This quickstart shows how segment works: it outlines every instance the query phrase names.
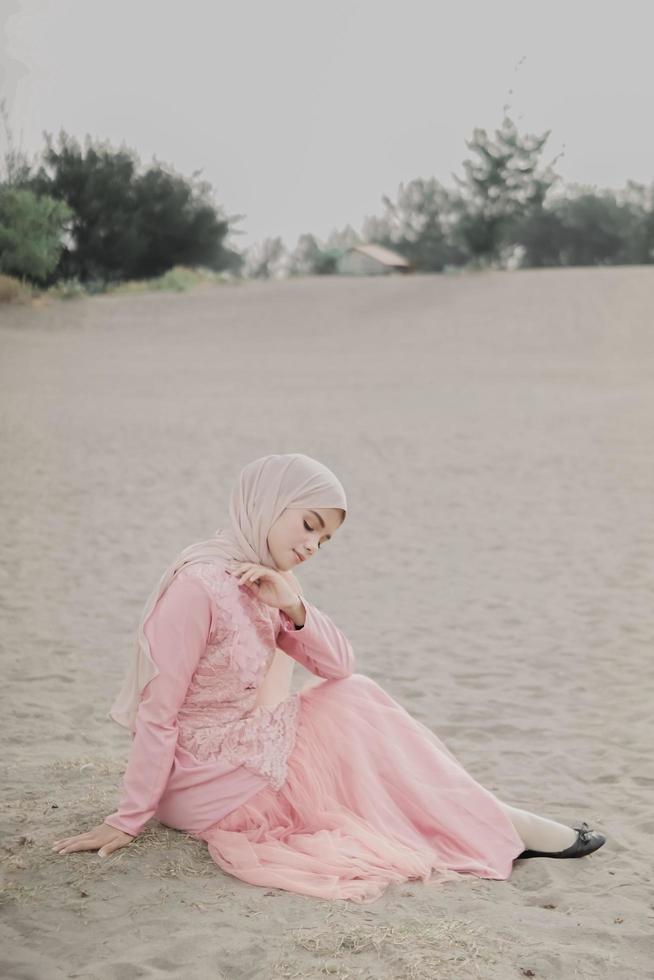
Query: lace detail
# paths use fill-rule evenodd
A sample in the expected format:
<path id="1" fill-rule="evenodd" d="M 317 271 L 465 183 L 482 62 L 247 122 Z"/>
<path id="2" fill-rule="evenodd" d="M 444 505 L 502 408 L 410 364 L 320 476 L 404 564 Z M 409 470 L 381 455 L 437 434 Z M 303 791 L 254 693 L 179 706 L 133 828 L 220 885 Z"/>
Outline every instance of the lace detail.
<path id="1" fill-rule="evenodd" d="M 246 717 L 228 724 L 192 729 L 187 728 L 180 732 L 180 743 L 197 758 L 204 761 L 217 758 L 226 758 L 236 766 L 241 765 L 266 777 L 275 789 L 280 789 L 286 779 L 288 759 L 295 743 L 299 705 L 299 694 L 295 693 L 274 707 L 259 705 Z"/>
<path id="2" fill-rule="evenodd" d="M 228 573 L 224 565 L 211 562 L 198 562 L 184 566 L 177 575 L 197 578 L 203 583 L 213 601 L 212 629 L 209 638 L 209 648 L 220 648 L 228 659 L 230 667 L 238 672 L 246 685 L 258 684 L 261 680 L 262 657 L 272 644 L 273 654 L 276 643 L 276 637 L 280 627 L 280 611 L 265 604 L 245 587 L 239 585 L 235 578 Z"/>
<path id="3" fill-rule="evenodd" d="M 212 623 L 207 645 L 192 678 L 183 704 L 178 714 L 178 744 L 200 761 L 225 757 L 235 766 L 242 765 L 265 776 L 275 788 L 281 788 L 286 777 L 287 760 L 295 742 L 299 696 L 293 694 L 275 707 L 256 705 L 257 691 L 272 663 L 276 647 L 276 637 L 280 627 L 280 611 L 265 604 L 228 574 L 225 566 L 217 562 L 203 562 L 185 565 L 177 575 L 194 577 L 202 583 L 212 599 Z"/>

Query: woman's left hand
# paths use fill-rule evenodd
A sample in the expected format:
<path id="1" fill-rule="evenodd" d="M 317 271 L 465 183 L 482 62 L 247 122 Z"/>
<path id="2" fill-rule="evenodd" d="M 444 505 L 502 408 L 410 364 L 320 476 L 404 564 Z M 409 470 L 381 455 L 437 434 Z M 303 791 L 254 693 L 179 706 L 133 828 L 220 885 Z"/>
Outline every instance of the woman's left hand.
<path id="1" fill-rule="evenodd" d="M 253 593 L 265 603 L 275 608 L 282 609 L 294 606 L 298 601 L 297 594 L 281 573 L 264 565 L 246 562 L 242 562 L 235 566 L 234 576 L 239 583 L 252 588 Z"/>

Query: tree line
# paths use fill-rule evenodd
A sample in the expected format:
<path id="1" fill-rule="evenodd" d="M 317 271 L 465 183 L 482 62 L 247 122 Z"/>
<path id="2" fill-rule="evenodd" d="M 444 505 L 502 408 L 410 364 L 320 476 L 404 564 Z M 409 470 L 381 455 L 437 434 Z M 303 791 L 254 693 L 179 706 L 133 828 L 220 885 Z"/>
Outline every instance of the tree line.
<path id="1" fill-rule="evenodd" d="M 396 198 L 382 197 L 383 213 L 366 218 L 359 233 L 349 225 L 323 242 L 310 232 L 300 236 L 293 251 L 289 251 L 280 237 L 265 240 L 242 253 L 227 243 L 242 215 L 228 216 L 214 198 L 212 187 L 195 172 L 189 179 L 156 162 L 145 169 L 134 151 L 87 139 L 84 145 L 62 131 L 57 140 L 46 134 L 44 151 L 34 164 L 14 147 L 3 104 L 7 147 L 0 182 L 0 271 L 44 287 L 67 279 L 100 289 L 117 282 L 155 278 L 177 266 L 201 267 L 251 277 L 337 273 L 339 258 L 348 247 L 363 242 L 377 242 L 403 255 L 417 271 L 430 272 L 469 267 L 536 267 L 577 265 L 648 264 L 654 262 L 654 183 L 648 186 L 631 181 L 620 192 L 575 185 L 564 187 L 552 161 L 545 165 L 541 160 L 550 132 L 538 136 L 521 134 L 507 115 L 492 137 L 483 129 L 475 129 L 467 146 L 471 153 L 450 189 L 434 178 L 417 178 L 399 186 Z"/>
<path id="2" fill-rule="evenodd" d="M 564 186 L 555 168 L 558 157 L 546 164 L 541 161 L 550 132 L 537 136 L 522 134 L 507 114 L 493 136 L 478 127 L 466 144 L 472 155 L 462 163 L 463 174 L 454 176 L 455 186 L 448 188 L 433 177 L 415 179 L 400 185 L 395 198 L 382 197 L 383 213 L 365 218 L 360 233 L 348 225 L 322 242 L 310 232 L 300 236 L 293 252 L 286 252 L 280 238 L 262 241 L 249 265 L 253 275 L 275 275 L 280 270 L 292 275 L 332 273 L 337 269 L 338 259 L 344 249 L 365 242 L 379 243 L 403 255 L 417 271 L 438 272 L 452 268 L 510 268 L 647 264 L 654 263 L 654 181 L 649 186 L 630 181 L 619 191 L 577 185 Z"/>
<path id="3" fill-rule="evenodd" d="M 46 134 L 45 147 L 35 165 L 14 147 L 5 114 L 7 145 L 0 187 L 0 272 L 19 277 L 44 287 L 63 280 L 75 280 L 100 289 L 113 283 L 154 278 L 179 265 L 238 272 L 243 257 L 225 243 L 232 225 L 240 216 L 228 217 L 214 200 L 211 185 L 195 174 L 187 178 L 156 162 L 144 169 L 136 153 L 128 148 L 114 149 L 108 144 L 87 139 L 85 145 L 62 131 L 57 140 Z"/>

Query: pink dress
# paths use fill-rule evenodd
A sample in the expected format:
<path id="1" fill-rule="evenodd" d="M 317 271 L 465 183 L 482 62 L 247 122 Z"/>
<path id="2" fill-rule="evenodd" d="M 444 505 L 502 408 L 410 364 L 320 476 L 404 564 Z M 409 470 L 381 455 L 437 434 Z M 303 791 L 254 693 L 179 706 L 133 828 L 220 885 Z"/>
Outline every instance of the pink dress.
<path id="1" fill-rule="evenodd" d="M 299 629 L 286 614 L 265 604 L 233 578 L 219 562 L 186 565 L 160 599 L 144 627 L 160 673 L 143 690 L 118 809 L 104 822 L 136 836 L 151 817 L 207 842 L 212 858 L 221 869 L 250 883 L 322 898 L 370 902 L 378 898 L 391 882 L 454 880 L 462 874 L 505 880 L 524 845 L 495 796 L 473 779 L 439 738 L 368 677 L 354 672 L 352 645 L 330 619 L 304 598 L 306 623 Z M 257 704 L 257 694 L 278 647 L 321 679 L 273 705 Z"/>

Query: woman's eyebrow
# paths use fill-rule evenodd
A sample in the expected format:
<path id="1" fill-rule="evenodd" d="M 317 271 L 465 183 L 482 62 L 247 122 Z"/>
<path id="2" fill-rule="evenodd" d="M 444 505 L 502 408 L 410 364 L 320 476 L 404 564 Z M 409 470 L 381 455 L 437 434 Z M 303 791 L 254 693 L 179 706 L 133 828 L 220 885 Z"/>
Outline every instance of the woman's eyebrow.
<path id="1" fill-rule="evenodd" d="M 320 523 L 322 528 L 324 529 L 325 527 L 325 523 L 321 516 L 316 512 L 312 510 L 308 511 L 311 513 L 317 518 Z M 331 535 L 326 535 L 327 539 L 329 540 L 331 539 Z"/>

